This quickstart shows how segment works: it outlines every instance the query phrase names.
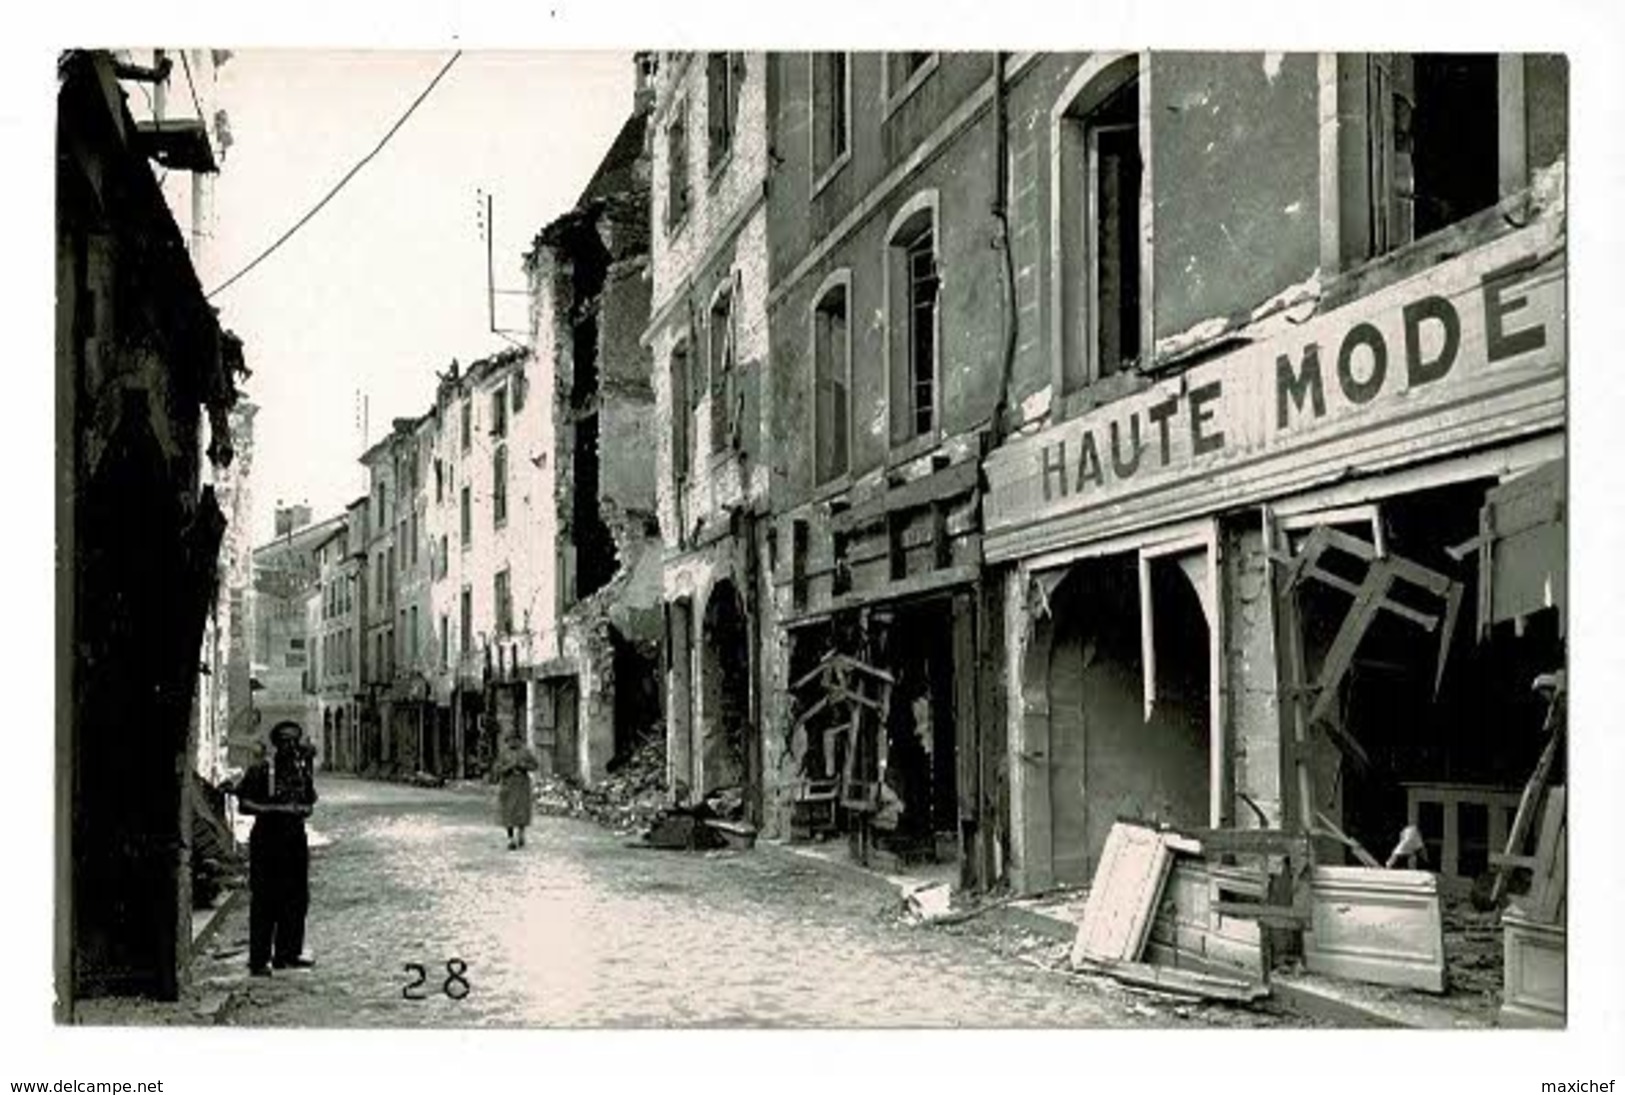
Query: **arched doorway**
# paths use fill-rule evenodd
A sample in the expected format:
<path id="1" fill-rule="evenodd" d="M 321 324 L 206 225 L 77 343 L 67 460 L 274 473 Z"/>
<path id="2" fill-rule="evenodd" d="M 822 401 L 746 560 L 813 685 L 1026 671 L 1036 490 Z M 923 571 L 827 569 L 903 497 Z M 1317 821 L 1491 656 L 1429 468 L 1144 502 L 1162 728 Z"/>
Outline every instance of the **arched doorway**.
<path id="1" fill-rule="evenodd" d="M 749 631 L 740 595 L 731 581 L 723 579 L 712 588 L 702 618 L 699 710 L 700 796 L 724 787 L 746 787 L 749 779 Z"/>
<path id="2" fill-rule="evenodd" d="M 1202 575 L 1175 557 L 1148 560 L 1150 603 L 1153 607 L 1155 699 L 1147 712 L 1138 559 L 1131 554 L 1081 561 L 1047 589 L 1046 610 L 1036 622 L 1023 667 L 1024 751 L 1042 758 L 1030 806 L 1046 815 L 1034 831 L 1048 831 L 1047 847 L 1028 849 L 1034 872 L 1027 885 L 1086 883 L 1091 877 L 1110 826 L 1122 817 L 1189 826 L 1208 824 L 1210 783 L 1209 629 L 1206 614 L 1194 583 Z"/>

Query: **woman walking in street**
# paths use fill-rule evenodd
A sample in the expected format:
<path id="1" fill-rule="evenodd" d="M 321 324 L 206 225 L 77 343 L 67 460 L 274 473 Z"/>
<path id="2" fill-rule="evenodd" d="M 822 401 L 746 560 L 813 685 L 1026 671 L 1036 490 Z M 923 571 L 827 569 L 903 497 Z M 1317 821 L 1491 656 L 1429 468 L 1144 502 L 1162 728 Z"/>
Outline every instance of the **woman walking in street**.
<path id="1" fill-rule="evenodd" d="M 509 851 L 525 845 L 525 828 L 531 823 L 533 809 L 531 775 L 539 766 L 537 757 L 518 733 L 511 733 L 505 737 L 496 765 L 496 771 L 500 781 L 499 806 L 501 821 L 507 832 Z"/>

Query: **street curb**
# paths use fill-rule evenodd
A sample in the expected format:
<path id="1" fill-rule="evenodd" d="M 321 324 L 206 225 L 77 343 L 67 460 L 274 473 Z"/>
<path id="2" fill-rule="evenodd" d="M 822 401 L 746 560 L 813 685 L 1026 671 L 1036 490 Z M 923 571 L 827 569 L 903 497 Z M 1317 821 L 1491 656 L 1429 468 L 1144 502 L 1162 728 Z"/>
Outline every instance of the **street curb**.
<path id="1" fill-rule="evenodd" d="M 829 858 L 785 842 L 764 840 L 758 840 L 756 850 L 769 850 L 825 869 L 828 873 L 845 877 L 861 882 L 877 890 L 887 890 L 902 898 L 909 892 L 907 887 L 873 870 L 854 863 Z"/>
<path id="2" fill-rule="evenodd" d="M 1037 910 L 1011 905 L 1007 905 L 991 910 L 985 915 L 999 919 L 1008 925 L 1046 936 L 1059 942 L 1072 943 L 1077 933 L 1076 925 L 1060 918 L 1051 916 Z"/>

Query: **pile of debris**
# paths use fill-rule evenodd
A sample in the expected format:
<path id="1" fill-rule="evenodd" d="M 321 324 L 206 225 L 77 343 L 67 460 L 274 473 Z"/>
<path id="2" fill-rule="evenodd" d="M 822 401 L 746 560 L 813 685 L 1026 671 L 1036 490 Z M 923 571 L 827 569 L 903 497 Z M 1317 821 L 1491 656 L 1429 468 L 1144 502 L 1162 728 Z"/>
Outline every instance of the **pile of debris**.
<path id="1" fill-rule="evenodd" d="M 636 748 L 595 787 L 583 787 L 572 778 L 547 775 L 537 777 L 533 798 L 538 812 L 550 815 L 588 818 L 621 832 L 632 832 L 644 829 L 662 812 L 666 803 L 665 744 L 663 735 L 649 738 Z"/>
<path id="2" fill-rule="evenodd" d="M 713 791 L 697 804 L 682 803 L 662 811 L 652 819 L 642 838 L 641 846 L 674 850 L 698 850 L 728 848 L 747 849 L 754 846 L 757 833 L 754 827 L 744 821 L 744 797 L 742 788 L 730 787 Z"/>

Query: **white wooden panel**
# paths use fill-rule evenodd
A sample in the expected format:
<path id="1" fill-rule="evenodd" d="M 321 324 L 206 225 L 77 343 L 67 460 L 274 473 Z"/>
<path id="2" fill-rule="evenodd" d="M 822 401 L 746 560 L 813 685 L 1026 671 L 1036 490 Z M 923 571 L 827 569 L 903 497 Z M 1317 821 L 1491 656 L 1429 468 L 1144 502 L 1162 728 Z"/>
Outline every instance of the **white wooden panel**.
<path id="1" fill-rule="evenodd" d="M 1357 867 L 1317 867 L 1310 873 L 1311 922 L 1304 936 L 1304 961 L 1309 970 L 1373 983 L 1411 987 L 1432 992 L 1444 992 L 1444 962 L 1441 908 L 1436 875 L 1423 871 Z"/>
<path id="2" fill-rule="evenodd" d="M 1172 853 L 1160 833 L 1142 826 L 1118 822 L 1110 829 L 1090 890 L 1072 952 L 1074 965 L 1089 959 L 1104 961 L 1135 961 L 1140 957 L 1172 863 Z"/>

